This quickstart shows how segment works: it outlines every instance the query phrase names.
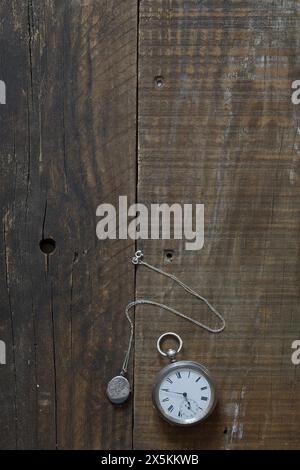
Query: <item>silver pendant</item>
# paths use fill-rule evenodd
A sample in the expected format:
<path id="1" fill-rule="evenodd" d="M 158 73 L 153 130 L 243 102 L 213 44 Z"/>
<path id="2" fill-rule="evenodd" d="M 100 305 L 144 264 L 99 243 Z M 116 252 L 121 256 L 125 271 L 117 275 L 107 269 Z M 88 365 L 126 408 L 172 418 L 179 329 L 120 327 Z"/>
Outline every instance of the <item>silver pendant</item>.
<path id="1" fill-rule="evenodd" d="M 107 386 L 107 391 L 106 389 L 107 396 L 112 403 L 117 404 L 121 404 L 125 402 L 128 398 L 130 394 L 130 386 L 129 382 L 126 377 L 125 378 L 122 374 L 117 376 L 113 377 L 109 382 Z"/>

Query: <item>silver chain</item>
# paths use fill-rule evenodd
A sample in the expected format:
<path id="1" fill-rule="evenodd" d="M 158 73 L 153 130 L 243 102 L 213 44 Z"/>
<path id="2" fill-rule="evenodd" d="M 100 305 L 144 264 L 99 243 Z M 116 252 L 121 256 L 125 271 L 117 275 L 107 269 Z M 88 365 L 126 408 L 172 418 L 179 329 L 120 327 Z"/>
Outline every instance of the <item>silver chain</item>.
<path id="1" fill-rule="evenodd" d="M 222 323 L 221 327 L 214 329 L 180 312 L 173 308 L 161 303 L 149 300 L 140 299 L 128 303 L 125 309 L 125 314 L 130 325 L 130 338 L 128 348 L 124 360 L 121 373 L 126 374 L 128 367 L 134 336 L 134 324 L 129 314 L 129 310 L 135 306 L 140 305 L 150 305 L 158 307 L 168 311 L 198 326 L 211 333 L 219 333 L 223 331 L 226 325 L 224 318 L 213 306 L 207 299 L 199 294 L 177 278 L 177 277 L 149 264 L 143 260 L 143 254 L 139 249 L 131 260 L 134 265 L 143 265 L 150 269 L 171 279 L 179 285 L 186 291 L 200 300 L 205 303 L 208 307 Z"/>

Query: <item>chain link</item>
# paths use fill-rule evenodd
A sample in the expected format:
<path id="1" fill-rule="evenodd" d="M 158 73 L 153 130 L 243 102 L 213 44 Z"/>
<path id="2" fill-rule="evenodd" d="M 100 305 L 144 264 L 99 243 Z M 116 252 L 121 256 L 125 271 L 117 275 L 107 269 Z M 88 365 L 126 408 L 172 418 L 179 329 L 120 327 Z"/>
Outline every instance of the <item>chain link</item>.
<path id="1" fill-rule="evenodd" d="M 177 278 L 177 277 L 149 264 L 143 260 L 143 254 L 139 249 L 131 260 L 134 265 L 142 265 L 150 269 L 171 279 L 180 286 L 187 292 L 206 304 L 207 306 L 221 322 L 221 327 L 214 329 L 184 314 L 173 308 L 158 302 L 150 300 L 140 299 L 128 303 L 125 309 L 125 314 L 130 325 L 130 336 L 128 348 L 124 360 L 121 373 L 126 374 L 128 367 L 134 336 L 134 324 L 129 314 L 130 309 L 138 305 L 150 305 L 158 307 L 170 312 L 190 322 L 211 333 L 221 333 L 225 328 L 226 324 L 223 317 L 213 306 L 207 299 L 199 294 Z"/>

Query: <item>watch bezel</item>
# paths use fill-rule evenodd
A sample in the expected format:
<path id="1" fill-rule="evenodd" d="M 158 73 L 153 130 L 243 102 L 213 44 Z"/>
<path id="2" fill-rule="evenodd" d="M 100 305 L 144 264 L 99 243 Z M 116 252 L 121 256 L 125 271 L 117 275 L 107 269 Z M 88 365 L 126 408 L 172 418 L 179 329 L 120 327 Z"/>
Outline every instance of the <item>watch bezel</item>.
<path id="1" fill-rule="evenodd" d="M 152 400 L 161 417 L 169 423 L 171 424 L 178 425 L 184 427 L 192 426 L 197 424 L 207 419 L 214 409 L 217 402 L 215 385 L 211 373 L 203 365 L 193 361 L 182 360 L 184 361 L 177 361 L 171 364 L 169 364 L 160 370 L 155 379 L 152 391 Z M 195 420 L 193 419 L 187 420 L 184 422 L 178 418 L 169 416 L 163 409 L 160 403 L 159 397 L 159 393 L 160 385 L 163 379 L 168 375 L 174 371 L 182 368 L 189 368 L 193 370 L 196 370 L 202 374 L 208 382 L 210 386 L 211 390 L 211 396 L 209 404 L 204 417 Z"/>

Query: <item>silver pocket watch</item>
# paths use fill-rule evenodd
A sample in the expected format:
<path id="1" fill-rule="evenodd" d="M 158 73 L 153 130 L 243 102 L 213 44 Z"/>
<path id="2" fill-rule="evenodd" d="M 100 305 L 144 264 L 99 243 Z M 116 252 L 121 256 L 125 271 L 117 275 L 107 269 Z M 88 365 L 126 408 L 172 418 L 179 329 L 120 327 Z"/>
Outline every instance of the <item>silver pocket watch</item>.
<path id="1" fill-rule="evenodd" d="M 183 343 L 179 335 L 169 332 L 160 336 L 157 342 L 157 347 L 158 351 L 161 355 L 170 359 L 171 363 L 163 368 L 157 375 L 153 386 L 152 395 L 153 402 L 161 417 L 172 424 L 183 426 L 188 426 L 198 424 L 209 416 L 215 407 L 217 401 L 216 398 L 215 386 L 209 371 L 202 365 L 196 362 L 185 360 L 176 361 L 176 355 L 181 351 Z M 166 337 L 173 337 L 178 343 L 178 348 L 163 351 L 161 347 L 162 343 Z"/>

